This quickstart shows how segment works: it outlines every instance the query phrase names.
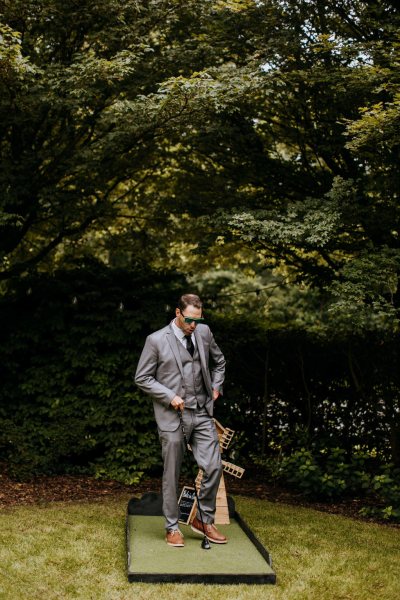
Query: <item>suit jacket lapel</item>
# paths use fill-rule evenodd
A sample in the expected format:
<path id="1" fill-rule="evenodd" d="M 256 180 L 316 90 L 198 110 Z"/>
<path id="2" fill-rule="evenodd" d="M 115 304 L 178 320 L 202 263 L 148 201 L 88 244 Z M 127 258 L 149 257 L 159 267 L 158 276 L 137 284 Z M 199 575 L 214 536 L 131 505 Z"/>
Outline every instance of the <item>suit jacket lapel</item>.
<path id="1" fill-rule="evenodd" d="M 171 326 L 170 326 L 166 336 L 169 344 L 177 362 L 180 371 L 183 378 L 183 367 L 178 347 L 178 342 L 174 333 Z"/>
<path id="2" fill-rule="evenodd" d="M 212 391 L 210 384 L 210 377 L 207 366 L 206 362 L 203 341 L 201 337 L 196 328 L 194 332 L 195 337 L 200 358 L 204 381 L 205 382 L 209 392 Z"/>

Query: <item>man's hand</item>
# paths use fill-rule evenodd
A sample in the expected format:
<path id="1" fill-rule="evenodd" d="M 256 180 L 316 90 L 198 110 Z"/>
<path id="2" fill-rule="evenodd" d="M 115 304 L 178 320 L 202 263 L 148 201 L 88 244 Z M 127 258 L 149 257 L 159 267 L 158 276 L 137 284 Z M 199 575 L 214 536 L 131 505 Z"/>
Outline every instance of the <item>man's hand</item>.
<path id="1" fill-rule="evenodd" d="M 179 410 L 183 411 L 185 407 L 185 405 L 184 401 L 180 396 L 176 395 L 172 400 L 170 404 L 177 412 Z"/>
<path id="2" fill-rule="evenodd" d="M 213 399 L 214 401 L 217 400 L 220 394 L 218 390 L 214 389 L 213 390 Z"/>

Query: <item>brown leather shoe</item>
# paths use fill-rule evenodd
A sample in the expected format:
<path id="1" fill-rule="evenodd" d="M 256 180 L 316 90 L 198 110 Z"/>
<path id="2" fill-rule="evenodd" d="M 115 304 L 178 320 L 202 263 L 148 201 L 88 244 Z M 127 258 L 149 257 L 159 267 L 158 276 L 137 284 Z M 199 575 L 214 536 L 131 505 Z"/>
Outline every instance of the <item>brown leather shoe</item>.
<path id="1" fill-rule="evenodd" d="M 205 534 L 210 542 L 219 544 L 223 544 L 227 543 L 227 538 L 223 534 L 219 532 L 214 524 L 210 524 L 204 523 L 204 530 L 200 520 L 195 517 L 191 524 L 191 529 L 196 533 L 203 535 Z"/>
<path id="2" fill-rule="evenodd" d="M 184 539 L 182 534 L 179 530 L 179 529 L 174 530 L 170 529 L 172 530 L 167 530 L 166 534 L 166 538 L 165 538 L 168 545 L 175 547 L 183 547 L 184 545 Z"/>

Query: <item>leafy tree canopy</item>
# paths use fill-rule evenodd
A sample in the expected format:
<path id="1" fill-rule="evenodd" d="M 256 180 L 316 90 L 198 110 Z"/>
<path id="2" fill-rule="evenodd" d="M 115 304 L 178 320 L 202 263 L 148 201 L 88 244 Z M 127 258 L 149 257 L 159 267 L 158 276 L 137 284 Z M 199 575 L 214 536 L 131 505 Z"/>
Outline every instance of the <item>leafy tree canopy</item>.
<path id="1" fill-rule="evenodd" d="M 2 278 L 7 279 L 37 265 L 41 268 L 89 253 L 122 266 L 140 257 L 157 267 L 179 265 L 186 273 L 243 267 L 250 277 L 283 278 L 288 283 L 317 289 L 335 331 L 356 323 L 360 331 L 374 323 L 397 328 L 399 250 L 398 246 L 399 12 L 396 3 L 378 0 L 333 2 L 280 0 L 228 2 L 131 1 L 51 2 L 4 2 L 0 114 L 2 169 L 0 174 Z"/>

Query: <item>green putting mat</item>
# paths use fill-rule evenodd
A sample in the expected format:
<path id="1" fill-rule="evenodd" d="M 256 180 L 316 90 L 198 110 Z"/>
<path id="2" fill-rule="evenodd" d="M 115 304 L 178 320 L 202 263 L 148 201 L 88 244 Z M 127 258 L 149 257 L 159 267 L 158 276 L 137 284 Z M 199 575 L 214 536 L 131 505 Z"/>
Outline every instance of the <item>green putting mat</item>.
<path id="1" fill-rule="evenodd" d="M 228 544 L 211 544 L 211 550 L 205 550 L 201 548 L 202 537 L 191 530 L 190 526 L 182 525 L 181 530 L 185 538 L 185 546 L 181 548 L 170 547 L 165 543 L 164 517 L 139 514 L 135 515 L 127 514 L 127 535 L 128 577 L 129 581 L 154 582 L 211 583 L 275 583 L 276 577 L 271 567 L 269 554 L 236 512 L 229 525 L 217 526 L 228 538 Z"/>

